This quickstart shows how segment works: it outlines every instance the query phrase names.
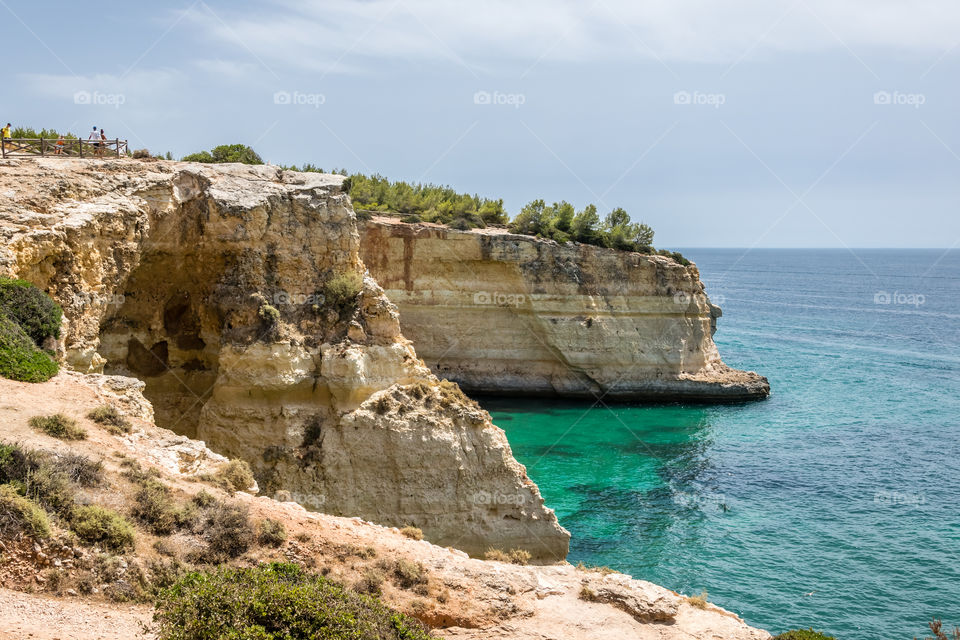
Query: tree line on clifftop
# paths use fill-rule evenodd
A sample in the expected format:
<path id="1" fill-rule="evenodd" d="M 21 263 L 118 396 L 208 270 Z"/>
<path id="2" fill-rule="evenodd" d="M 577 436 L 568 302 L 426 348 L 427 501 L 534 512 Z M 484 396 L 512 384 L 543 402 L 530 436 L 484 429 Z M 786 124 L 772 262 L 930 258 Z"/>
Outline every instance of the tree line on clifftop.
<path id="1" fill-rule="evenodd" d="M 348 177 L 343 185 L 360 215 L 377 212 L 401 214 L 403 222 L 433 222 L 464 230 L 492 225 L 508 227 L 511 232 L 551 239 L 560 243 L 577 242 L 620 250 L 663 255 L 683 265 L 691 264 L 679 252 L 653 249 L 654 231 L 648 224 L 632 222 L 626 209 L 618 207 L 601 217 L 596 206 L 591 204 L 578 211 L 566 200 L 548 204 L 543 198 L 528 202 L 514 218 L 505 210 L 503 199 L 492 199 L 459 192 L 448 186 L 390 180 L 380 175 L 350 174 L 342 169 L 331 171 Z M 188 162 L 263 164 L 262 158 L 250 147 L 240 144 L 220 146 L 186 156 L 181 159 Z M 281 167 L 288 170 L 326 173 L 323 169 L 311 164 Z"/>

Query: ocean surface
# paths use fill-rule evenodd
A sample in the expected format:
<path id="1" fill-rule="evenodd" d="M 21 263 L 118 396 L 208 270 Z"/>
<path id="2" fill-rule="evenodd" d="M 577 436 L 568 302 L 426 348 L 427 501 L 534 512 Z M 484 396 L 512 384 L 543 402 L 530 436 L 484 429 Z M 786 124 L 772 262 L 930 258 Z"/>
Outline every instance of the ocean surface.
<path id="1" fill-rule="evenodd" d="M 960 625 L 960 250 L 742 250 L 690 249 L 682 252 L 698 264 L 709 295 L 725 310 L 715 337 L 725 363 L 768 376 L 774 393 L 767 401 L 724 406 L 666 405 L 646 406 L 491 399 L 483 401 L 563 524 L 572 534 L 570 561 L 610 567 L 690 595 L 708 591 L 709 600 L 770 631 L 812 626 L 846 640 L 923 638 L 928 620 L 941 616 L 948 625 Z"/>

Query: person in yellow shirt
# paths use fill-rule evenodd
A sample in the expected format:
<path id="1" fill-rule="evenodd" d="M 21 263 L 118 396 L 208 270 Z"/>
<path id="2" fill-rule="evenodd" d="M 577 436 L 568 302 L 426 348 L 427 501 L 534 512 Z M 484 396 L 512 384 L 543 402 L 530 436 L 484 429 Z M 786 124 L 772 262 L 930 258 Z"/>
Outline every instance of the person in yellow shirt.
<path id="1" fill-rule="evenodd" d="M 2 145 L 5 152 L 6 140 L 11 137 L 11 123 L 7 123 L 5 127 L 0 130 L 0 145 Z"/>

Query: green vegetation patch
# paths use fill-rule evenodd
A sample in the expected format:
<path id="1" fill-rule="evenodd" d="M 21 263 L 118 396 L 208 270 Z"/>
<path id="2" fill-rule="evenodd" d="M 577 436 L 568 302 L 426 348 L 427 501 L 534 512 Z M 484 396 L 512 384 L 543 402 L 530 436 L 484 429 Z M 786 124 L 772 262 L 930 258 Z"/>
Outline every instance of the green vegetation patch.
<path id="1" fill-rule="evenodd" d="M 77 425 L 76 421 L 62 414 L 59 413 L 48 416 L 37 416 L 30 418 L 29 425 L 36 430 L 56 438 L 64 440 L 82 440 L 87 438 L 87 432 Z"/>
<path id="2" fill-rule="evenodd" d="M 363 284 L 361 275 L 353 270 L 336 274 L 331 277 L 324 283 L 323 292 L 326 303 L 341 312 L 353 308 L 360 293 Z"/>
<path id="3" fill-rule="evenodd" d="M 0 312 L 0 376 L 10 379 L 25 382 L 44 382 L 58 373 L 58 366 L 51 356 L 39 348 L 19 326 Z"/>
<path id="4" fill-rule="evenodd" d="M 46 453 L 29 450 L 17 445 L 0 444 L 0 484 L 8 483 L 16 487 L 19 493 L 36 502 L 47 511 L 67 516 L 73 508 L 76 491 L 75 487 L 67 473 L 76 465 L 64 465 L 61 461 Z"/>
<path id="5" fill-rule="evenodd" d="M 133 548 L 135 536 L 133 526 L 121 515 L 112 510 L 95 505 L 88 505 L 75 508 L 70 524 L 70 529 L 85 543 L 99 545 L 111 551 L 120 552 Z"/>
<path id="6" fill-rule="evenodd" d="M 156 479 L 146 478 L 141 482 L 134 499 L 131 515 L 137 520 L 148 527 L 155 535 L 168 535 L 176 529 L 189 527 L 196 517 L 195 506 L 191 504 L 180 506 L 172 498 L 170 489 Z"/>
<path id="7" fill-rule="evenodd" d="M 448 224 L 461 221 L 457 226 L 484 227 L 488 224 L 506 224 L 509 219 L 502 199 L 495 200 L 474 195 L 459 193 L 451 187 L 424 183 L 411 184 L 403 181 L 392 181 L 380 175 L 367 176 L 363 174 L 352 174 L 343 185 L 356 207 L 368 210 L 399 213 L 408 216 L 415 216 L 418 220 Z"/>
<path id="8" fill-rule="evenodd" d="M 157 600 L 154 618 L 159 640 L 203 640 L 223 637 L 224 630 L 230 630 L 229 637 L 263 640 L 294 640 L 320 638 L 331 640 L 428 640 L 433 638 L 422 624 L 389 608 L 374 598 L 354 593 L 320 576 L 309 574 L 293 564 L 270 564 L 252 568 L 221 567 L 211 571 L 189 573 L 172 587 L 161 592 Z"/>
<path id="9" fill-rule="evenodd" d="M 27 281 L 0 277 L 0 376 L 15 380 L 29 382 L 44 382 L 57 373 L 58 366 L 51 356 L 41 348 L 47 338 L 59 338 L 63 311 L 45 294 Z"/>
<path id="10" fill-rule="evenodd" d="M 189 162 L 212 163 L 240 163 L 252 165 L 259 165 L 264 163 L 262 159 L 251 147 L 241 144 L 234 144 L 230 145 L 221 145 L 216 147 L 209 151 L 203 151 L 185 156 L 182 161 Z"/>
<path id="11" fill-rule="evenodd" d="M 36 539 L 44 539 L 50 537 L 50 523 L 44 510 L 35 502 L 21 495 L 13 485 L 3 483 L 0 487 L 0 538 L 10 540 L 21 534 L 29 535 Z"/>
<path id="12" fill-rule="evenodd" d="M 44 128 L 37 130 L 32 127 L 15 127 L 11 133 L 11 137 L 15 139 L 19 138 L 34 139 L 57 139 L 62 136 L 65 140 L 76 140 L 77 136 L 69 132 L 62 134 L 56 130 Z"/>
<path id="13" fill-rule="evenodd" d="M 103 405 L 89 412 L 87 417 L 107 430 L 114 435 L 120 435 L 132 431 L 132 426 L 128 420 L 114 407 L 110 405 Z"/>
<path id="14" fill-rule="evenodd" d="M 49 337 L 59 338 L 62 315 L 61 308 L 45 294 L 28 281 L 0 277 L 0 311 L 6 316 L 16 322 L 31 339 L 38 345 Z"/>
<path id="15" fill-rule="evenodd" d="M 287 533 L 283 523 L 269 518 L 260 522 L 259 526 L 258 539 L 259 544 L 264 546 L 279 547 L 287 540 Z"/>

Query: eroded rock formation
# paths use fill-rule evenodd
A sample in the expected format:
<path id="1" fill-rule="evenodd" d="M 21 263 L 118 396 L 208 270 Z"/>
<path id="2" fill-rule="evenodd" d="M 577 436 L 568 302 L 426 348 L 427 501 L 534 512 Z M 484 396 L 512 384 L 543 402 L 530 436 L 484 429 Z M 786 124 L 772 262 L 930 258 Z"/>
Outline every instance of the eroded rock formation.
<path id="1" fill-rule="evenodd" d="M 580 244 L 560 245 L 552 241 L 508 233 L 501 229 L 459 231 L 431 224 L 404 224 L 394 218 L 378 217 L 364 223 L 360 254 L 371 273 L 399 309 L 401 329 L 436 375 L 457 382 L 470 393 L 542 395 L 633 400 L 735 401 L 765 397 L 770 392 L 768 381 L 757 373 L 734 370 L 723 363 L 712 338 L 720 311 L 707 297 L 696 266 L 684 266 L 664 257 L 616 251 Z"/>
<path id="2" fill-rule="evenodd" d="M 263 491 L 288 495 L 310 508 L 332 514 L 358 516 L 386 524 L 420 526 L 430 540 L 477 554 L 490 547 L 525 548 L 539 561 L 564 558 L 569 538 L 487 414 L 450 384 L 434 378 L 400 330 L 397 310 L 373 278 L 364 277 L 356 219 L 338 176 L 284 172 L 276 168 L 116 160 L 89 162 L 62 159 L 3 161 L 0 173 L 0 270 L 29 280 L 48 292 L 64 308 L 66 323 L 60 346 L 64 360 L 79 372 L 128 375 L 143 380 L 159 426 L 203 440 L 218 453 L 250 461 Z M 510 499 L 488 500 L 489 494 L 503 494 Z"/>

